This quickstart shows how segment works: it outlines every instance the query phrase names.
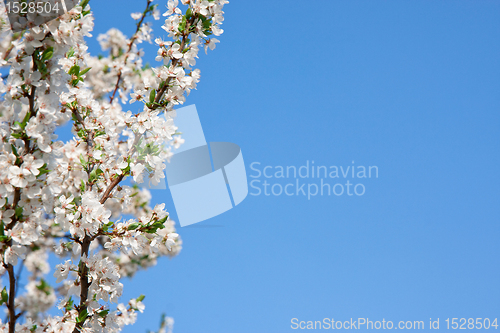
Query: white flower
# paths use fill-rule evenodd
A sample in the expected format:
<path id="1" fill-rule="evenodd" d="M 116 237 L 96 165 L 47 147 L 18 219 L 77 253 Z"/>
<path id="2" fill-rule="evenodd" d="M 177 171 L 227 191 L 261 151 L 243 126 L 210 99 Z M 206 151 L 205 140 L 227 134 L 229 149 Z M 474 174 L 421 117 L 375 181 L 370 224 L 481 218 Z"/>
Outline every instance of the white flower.
<path id="1" fill-rule="evenodd" d="M 193 10 L 198 13 L 199 13 L 204 16 L 208 15 L 208 10 L 209 2 L 206 0 L 201 0 L 203 1 L 197 0 L 193 7 Z"/>
<path id="2" fill-rule="evenodd" d="M 145 306 L 141 301 L 137 301 L 137 299 L 132 299 L 129 302 L 129 306 L 130 304 L 131 308 L 136 309 L 141 313 L 143 313 Z"/>
<path id="3" fill-rule="evenodd" d="M 131 164 L 131 169 L 134 181 L 134 182 L 138 183 L 142 183 L 143 181 L 143 172 L 145 168 L 144 165 L 139 163 L 140 164 Z"/>
<path id="4" fill-rule="evenodd" d="M 26 54 L 28 55 L 32 55 L 34 51 L 34 48 L 37 48 L 42 46 L 43 45 L 41 41 L 44 37 L 44 33 L 34 33 L 34 29 L 32 32 L 26 35 L 25 48 Z"/>
<path id="5" fill-rule="evenodd" d="M 172 250 L 172 246 L 174 246 L 176 242 L 175 242 L 179 235 L 176 233 L 170 233 L 169 235 L 168 233 L 167 239 L 165 244 L 168 250 L 170 251 Z"/>
<path id="6" fill-rule="evenodd" d="M 143 99 L 146 96 L 147 92 L 148 91 L 144 90 L 138 89 L 139 90 L 135 90 L 132 94 L 131 92 L 131 98 L 129 103 L 131 104 L 135 102 L 135 101 L 139 101 Z"/>
<path id="7" fill-rule="evenodd" d="M 181 10 L 178 7 L 177 9 L 178 4 L 178 0 L 169 0 L 167 4 L 167 6 L 168 10 L 162 15 L 165 16 L 169 16 L 174 14 L 182 14 Z"/>
<path id="8" fill-rule="evenodd" d="M 45 163 L 44 161 L 39 159 L 35 159 L 33 155 L 29 155 L 24 158 L 23 168 L 28 171 L 32 173 L 35 176 L 39 175 L 40 171 L 39 170 Z"/>
<path id="9" fill-rule="evenodd" d="M 184 140 L 176 132 L 174 106 L 183 104 L 200 79 L 200 69 L 194 68 L 200 49 L 214 49 L 219 40 L 207 36 L 220 34 L 225 0 L 168 0 L 163 28 L 167 33 L 164 39 L 156 38 L 158 67 L 145 66 L 143 50 L 139 48 L 139 43 L 152 40 L 152 25 L 147 20 L 141 23 L 134 35 L 126 36 L 118 29 L 111 29 L 97 38 L 103 50 L 103 57 L 90 56 L 85 39 L 93 29 L 93 15 L 89 7 L 76 6 L 55 19 L 29 29 L 19 37 L 5 31 L 0 41 L 0 66 L 9 66 L 8 78 L 0 80 L 0 220 L 4 224 L 2 257 L 4 264 L 16 265 L 24 257 L 26 282 L 16 298 L 16 308 L 27 317 L 18 319 L 16 332 L 73 332 L 81 314 L 69 302 L 71 296 L 76 304 L 85 284 L 79 274 L 87 266 L 88 282 L 86 307 L 88 315 L 79 331 L 83 332 L 118 333 L 125 324 L 133 324 L 144 307 L 139 298 L 115 307 L 108 303 L 117 302 L 123 291 L 121 278 L 155 265 L 160 256 L 174 257 L 181 250 L 182 242 L 163 204 L 150 208 L 151 192 L 134 184 L 144 182 L 144 177 L 155 184 L 164 178 L 165 164 Z M 49 270 L 49 252 L 60 260 L 53 273 L 58 285 L 57 292 L 45 276 Z M 188 31 L 178 28 L 183 21 L 182 9 L 191 8 L 195 25 Z M 58 127 L 68 123 L 74 138 L 57 137 Z M 56 295 L 62 299 L 58 306 L 64 314 L 57 316 L 44 313 L 56 303 Z M 154 19 L 159 19 L 161 12 L 149 2 Z M 166 333 L 171 331 L 173 320 L 167 318 L 164 327 Z M 75 69 L 93 68 L 84 75 L 76 75 Z M 141 20 L 143 12 L 131 13 L 132 19 Z M 128 102 L 137 102 L 129 111 L 123 106 Z M 5 266 L 0 264 L 0 275 L 6 275 Z M 5 324 L 0 323 L 0 331 L 7 329 Z M 157 103 L 149 103 L 153 95 Z"/>
<path id="10" fill-rule="evenodd" d="M 205 53 L 207 54 L 208 49 L 213 50 L 215 49 L 216 45 L 216 43 L 220 43 L 220 41 L 219 40 L 215 38 L 211 38 L 209 42 L 205 44 Z"/>
<path id="11" fill-rule="evenodd" d="M 102 151 L 98 150 L 95 150 L 92 155 L 94 159 L 99 160 L 102 158 Z"/>
<path id="12" fill-rule="evenodd" d="M 18 166 L 11 166 L 9 169 L 9 176 L 10 182 L 13 186 L 17 187 L 22 188 L 26 187 L 28 184 L 28 179 L 32 178 L 28 176 L 33 175 L 30 171 L 23 168 L 19 168 Z"/>
<path id="13" fill-rule="evenodd" d="M 38 72 L 29 73 L 25 80 L 25 84 L 27 85 L 40 86 L 41 84 L 41 82 L 39 81 L 41 77 L 41 73 L 37 71 Z"/>
<path id="14" fill-rule="evenodd" d="M 67 260 L 66 262 L 62 264 L 58 264 L 55 271 L 53 275 L 56 279 L 56 283 L 59 283 L 67 278 L 69 273 L 71 270 L 75 270 L 77 268 L 75 265 L 71 264 L 70 260 Z"/>
<path id="15" fill-rule="evenodd" d="M 173 44 L 167 52 L 168 56 L 175 59 L 179 59 L 182 58 L 183 55 L 180 49 L 180 45 L 176 43 L 174 44 Z"/>
<path id="16" fill-rule="evenodd" d="M 152 14 L 154 19 L 157 20 L 161 19 L 160 18 L 160 11 L 156 8 L 154 9 Z"/>
<path id="17" fill-rule="evenodd" d="M 176 149 L 177 149 L 186 141 L 180 137 L 182 136 L 175 136 L 174 135 L 173 140 L 172 146 Z"/>
<path id="18" fill-rule="evenodd" d="M 142 13 L 138 12 L 134 12 L 136 13 L 131 13 L 131 17 L 135 20 L 138 20 L 142 17 Z"/>
<path id="19" fill-rule="evenodd" d="M 18 262 L 18 258 L 20 258 L 24 259 L 26 251 L 27 251 L 25 247 L 20 245 L 13 245 L 10 247 L 8 247 L 4 254 L 4 259 L 5 263 L 9 263 L 13 265 L 14 266 L 16 266 Z"/>

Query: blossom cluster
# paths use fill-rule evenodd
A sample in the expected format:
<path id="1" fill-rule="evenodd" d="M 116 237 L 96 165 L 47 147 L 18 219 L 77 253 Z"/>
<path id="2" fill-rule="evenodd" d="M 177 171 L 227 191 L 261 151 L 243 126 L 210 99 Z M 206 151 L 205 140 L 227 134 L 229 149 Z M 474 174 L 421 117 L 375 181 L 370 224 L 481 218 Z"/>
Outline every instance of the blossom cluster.
<path id="1" fill-rule="evenodd" d="M 164 177 L 164 169 L 173 153 L 184 141 L 175 125 L 175 105 L 183 104 L 200 79 L 200 69 L 194 68 L 200 50 L 214 50 L 222 29 L 224 0 L 168 0 L 161 4 L 146 0 L 146 9 L 131 15 L 136 22 L 136 32 L 129 38 L 115 28 L 97 37 L 106 55 L 96 57 L 89 54 L 85 38 L 92 37 L 94 21 L 88 0 L 83 1 L 56 19 L 22 32 L 10 32 L 4 6 L 0 2 L 0 66 L 10 66 L 8 76 L 0 78 L 0 254 L 1 258 L 0 273 L 9 283 L 1 291 L 0 304 L 6 308 L 7 320 L 0 324 L 0 332 L 119 332 L 124 325 L 134 324 L 138 312 L 144 311 L 143 296 L 115 306 L 122 294 L 122 278 L 154 265 L 161 256 L 175 257 L 182 249 L 182 242 L 164 204 L 150 205 L 151 193 L 136 184 L 147 183 L 158 184 Z M 158 46 L 156 67 L 144 66 L 142 58 L 144 53 L 138 46 L 144 42 L 154 43 Z M 73 138 L 65 142 L 57 139 L 56 129 L 71 122 Z M 164 21 L 162 28 L 169 38 L 153 38 L 151 19 Z M 55 285 L 45 276 L 50 273 L 49 254 L 62 260 L 53 270 Z M 20 264 L 26 267 L 27 284 L 18 290 Z M 160 331 L 172 331 L 173 320 L 166 316 Z M 56 305 L 63 313 L 59 316 L 49 316 L 46 312 Z"/>

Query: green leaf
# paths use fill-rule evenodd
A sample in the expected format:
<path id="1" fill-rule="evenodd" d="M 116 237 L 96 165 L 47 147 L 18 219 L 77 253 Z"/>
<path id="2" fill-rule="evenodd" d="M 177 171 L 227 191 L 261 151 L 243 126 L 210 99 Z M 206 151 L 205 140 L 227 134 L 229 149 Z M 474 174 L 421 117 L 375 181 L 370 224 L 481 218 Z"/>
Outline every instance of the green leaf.
<path id="1" fill-rule="evenodd" d="M 82 178 L 80 188 L 81 192 L 85 192 L 85 190 L 86 186 L 84 181 L 83 180 Z"/>
<path id="2" fill-rule="evenodd" d="M 152 89 L 150 93 L 149 100 L 150 103 L 153 103 L 155 99 L 156 95 L 156 93 L 155 89 Z"/>
<path id="3" fill-rule="evenodd" d="M 42 62 L 38 68 L 39 71 L 44 75 L 46 75 L 48 72 L 48 70 L 45 64 L 43 63 Z"/>
<path id="4" fill-rule="evenodd" d="M 89 2 L 89 0 L 83 0 L 80 5 L 82 8 L 82 10 L 85 9 L 85 8 Z"/>
<path id="5" fill-rule="evenodd" d="M 20 157 L 19 156 L 16 148 L 12 143 L 11 146 L 13 153 L 16 157 Z"/>
<path id="6" fill-rule="evenodd" d="M 51 171 L 47 169 L 47 164 L 45 163 L 42 167 L 38 169 L 39 171 L 39 175 L 37 175 L 37 178 L 43 175 L 44 174 L 48 173 Z"/>
<path id="7" fill-rule="evenodd" d="M 100 176 L 98 175 L 105 173 L 100 169 L 98 168 L 94 170 L 90 173 L 89 178 L 89 182 L 93 182 L 95 180 Z"/>
<path id="8" fill-rule="evenodd" d="M 212 19 L 208 19 L 208 20 L 203 21 L 203 27 L 206 29 L 210 28 L 212 24 Z"/>
<path id="9" fill-rule="evenodd" d="M 77 132 L 78 137 L 82 138 L 80 139 L 85 139 L 87 134 L 85 130 L 83 128 L 81 129 Z"/>
<path id="10" fill-rule="evenodd" d="M 41 176 L 50 172 L 52 170 L 44 169 L 40 169 L 39 171 L 39 175 L 37 175 L 37 178 Z"/>
<path id="11" fill-rule="evenodd" d="M 68 59 L 69 58 L 70 58 L 74 56 L 75 52 L 74 48 L 72 46 L 71 48 L 66 55 Z"/>
<path id="12" fill-rule="evenodd" d="M 87 309 L 85 308 L 81 310 L 77 318 L 77 322 L 80 323 L 84 322 L 86 319 L 88 315 Z"/>
<path id="13" fill-rule="evenodd" d="M 159 223 L 164 224 L 167 220 L 169 216 L 167 214 L 167 216 L 157 221 L 157 223 Z"/>
<path id="14" fill-rule="evenodd" d="M 38 290 L 42 291 L 43 292 L 47 295 L 50 295 L 52 287 L 43 279 L 41 279 L 40 284 L 36 286 Z"/>
<path id="15" fill-rule="evenodd" d="M 107 232 L 110 226 L 111 227 L 113 224 L 113 222 L 112 221 L 108 222 L 109 223 L 103 225 L 102 227 L 103 231 Z"/>
<path id="16" fill-rule="evenodd" d="M 80 154 L 80 161 L 83 167 L 84 166 L 86 169 L 88 165 L 88 164 L 87 160 L 86 162 L 82 154 Z"/>
<path id="17" fill-rule="evenodd" d="M 141 302 L 145 299 L 145 295 L 140 295 L 136 300 L 139 302 Z"/>
<path id="18" fill-rule="evenodd" d="M 24 130 L 30 118 L 30 114 L 31 113 L 27 112 L 22 122 L 16 121 L 14 123 L 15 126 L 19 126 L 22 130 Z"/>
<path id="19" fill-rule="evenodd" d="M 101 317 L 106 317 L 104 316 L 108 315 L 109 311 L 109 309 L 105 309 L 107 310 L 103 310 L 99 312 L 98 311 L 98 315 Z"/>
<path id="20" fill-rule="evenodd" d="M 15 211 L 15 215 L 17 219 L 21 219 L 23 215 L 23 207 L 16 207 Z"/>
<path id="21" fill-rule="evenodd" d="M 89 71 L 90 71 L 91 67 L 85 69 L 82 71 L 81 71 L 79 75 L 81 76 L 85 74 Z"/>
<path id="22" fill-rule="evenodd" d="M 129 224 L 128 230 L 134 230 L 140 227 L 142 225 L 139 223 L 134 223 L 130 225 Z"/>
<path id="23" fill-rule="evenodd" d="M 152 234 L 156 233 L 158 229 L 164 229 L 165 227 L 162 223 L 156 222 L 149 226 L 148 229 L 146 231 L 147 233 Z"/>
<path id="24" fill-rule="evenodd" d="M 52 58 L 54 51 L 53 47 L 49 47 L 43 52 L 41 60 L 44 61 L 46 61 Z"/>
<path id="25" fill-rule="evenodd" d="M 49 52 L 44 52 L 42 58 L 43 61 L 46 61 L 52 59 L 53 54 L 54 56 L 54 51 L 47 51 Z"/>
<path id="26" fill-rule="evenodd" d="M 2 302 L 7 303 L 8 301 L 9 296 L 7 292 L 6 288 L 5 286 L 1 292 L 1 298 Z"/>
<path id="27" fill-rule="evenodd" d="M 68 311 L 72 310 L 74 302 L 73 301 L 71 296 L 65 306 L 65 309 Z"/>
<path id="28" fill-rule="evenodd" d="M 179 32 L 184 32 L 187 23 L 186 16 L 183 16 L 182 20 L 178 27 Z"/>
<path id="29" fill-rule="evenodd" d="M 77 65 L 73 65 L 70 69 L 68 73 L 68 74 L 73 75 L 73 74 L 77 76 L 78 76 L 80 71 L 80 67 Z"/>

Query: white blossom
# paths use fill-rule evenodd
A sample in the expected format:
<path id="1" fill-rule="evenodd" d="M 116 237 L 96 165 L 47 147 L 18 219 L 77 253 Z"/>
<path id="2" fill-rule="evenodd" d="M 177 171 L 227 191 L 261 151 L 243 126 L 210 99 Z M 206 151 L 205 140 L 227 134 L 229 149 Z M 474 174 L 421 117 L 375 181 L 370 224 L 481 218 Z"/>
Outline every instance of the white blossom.
<path id="1" fill-rule="evenodd" d="M 200 49 L 214 50 L 218 39 L 208 37 L 221 35 L 225 0 L 167 0 L 166 8 L 147 0 L 147 9 L 130 14 L 139 26 L 131 37 L 114 28 L 96 37 L 105 55 L 98 57 L 90 55 L 85 38 L 92 37 L 94 19 L 88 1 L 83 9 L 81 3 L 57 18 L 20 34 L 14 34 L 2 24 L 7 21 L 5 10 L 0 10 L 0 67 L 9 66 L 9 76 L 0 79 L 0 252 L 3 263 L 0 267 L 0 275 L 15 275 L 21 260 L 26 268 L 22 273 L 27 282 L 15 297 L 14 313 L 21 316 L 13 328 L 17 332 L 72 332 L 75 328 L 81 332 L 119 332 L 124 325 L 133 324 L 145 307 L 141 297 L 131 300 L 126 304 L 116 304 L 123 293 L 122 278 L 155 265 L 160 256 L 175 257 L 182 250 L 182 241 L 163 203 L 150 208 L 151 193 L 134 185 L 145 182 L 157 185 L 164 177 L 164 171 L 173 151 L 185 142 L 174 123 L 175 107 L 184 103 L 191 90 L 196 89 L 201 75 L 196 63 Z M 146 67 L 142 59 L 144 53 L 139 44 L 154 41 L 158 48 L 155 67 Z M 165 18 L 160 34 L 169 37 L 154 39 L 150 21 Z M 56 130 L 67 124 L 71 127 L 72 139 L 64 142 L 57 138 Z M 166 317 L 159 332 L 171 332 L 174 320 Z M 0 322 L 0 332 L 7 332 L 14 321 Z M 46 314 L 56 303 L 63 315 Z M 60 261 L 51 270 L 49 258 L 51 253 Z M 57 283 L 52 286 L 45 277 L 52 273 Z M 82 290 L 86 291 L 86 300 L 80 300 Z M 133 185 L 126 185 L 129 178 Z"/>

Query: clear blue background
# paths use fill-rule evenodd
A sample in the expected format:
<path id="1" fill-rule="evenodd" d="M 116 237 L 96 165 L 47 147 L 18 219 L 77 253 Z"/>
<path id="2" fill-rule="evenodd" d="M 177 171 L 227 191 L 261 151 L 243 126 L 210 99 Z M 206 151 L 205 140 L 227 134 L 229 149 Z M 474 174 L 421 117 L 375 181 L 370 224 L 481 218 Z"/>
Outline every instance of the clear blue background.
<path id="1" fill-rule="evenodd" d="M 319 196 L 308 201 L 304 196 L 250 196 L 235 209 L 197 225 L 179 229 L 185 245 L 178 258 L 160 260 L 157 266 L 125 282 L 124 300 L 146 293 L 146 311 L 127 332 L 140 332 L 157 328 L 162 311 L 175 318 L 175 333 L 199 333 L 292 332 L 290 319 L 321 320 L 325 317 L 342 320 L 363 317 L 373 320 L 424 320 L 427 329 L 429 318 L 441 318 L 441 328 L 446 317 L 500 317 L 499 203 L 500 93 L 500 1 L 351 1 L 233 1 L 225 7 L 224 32 L 215 52 L 200 55 L 201 82 L 185 104 L 196 104 L 208 141 L 231 141 L 241 146 L 249 175 L 254 173 L 247 167 L 256 160 L 264 165 L 303 165 L 308 159 L 318 165 L 377 165 L 380 178 L 365 181 L 365 196 Z M 95 36 L 115 26 L 131 36 L 135 25 L 128 13 L 143 10 L 145 1 L 90 1 L 96 18 Z M 175 220 L 175 210 L 168 191 L 153 191 L 154 203 L 166 202 Z M 157 48 L 144 44 L 147 60 L 153 64 Z M 96 40 L 89 43 L 92 54 L 100 53 Z M 156 22 L 156 35 L 164 35 Z"/>

